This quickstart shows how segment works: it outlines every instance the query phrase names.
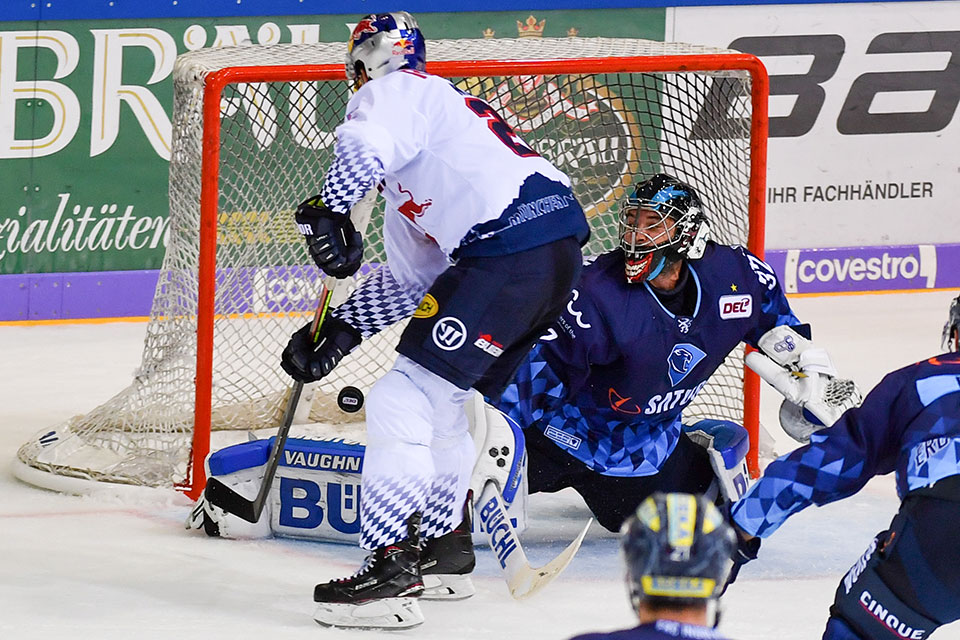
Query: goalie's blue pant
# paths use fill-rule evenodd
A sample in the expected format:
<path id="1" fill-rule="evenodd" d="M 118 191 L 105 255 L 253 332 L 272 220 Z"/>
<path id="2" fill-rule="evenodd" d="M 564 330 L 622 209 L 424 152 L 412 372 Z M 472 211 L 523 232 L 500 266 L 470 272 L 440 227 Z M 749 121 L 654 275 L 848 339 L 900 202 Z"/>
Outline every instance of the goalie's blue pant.
<path id="1" fill-rule="evenodd" d="M 839 586 L 830 612 L 831 616 L 823 636 L 824 640 L 868 640 L 885 637 L 924 639 L 939 626 L 960 619 L 960 480 L 960 476 L 952 476 L 906 495 L 889 529 L 879 534 L 861 558 L 848 572 Z"/>
<path id="2" fill-rule="evenodd" d="M 656 491 L 694 493 L 705 493 L 714 481 L 715 476 L 706 450 L 692 441 L 686 434 L 681 433 L 676 448 L 664 462 L 657 474 L 647 476 L 627 477 L 604 476 L 587 468 L 582 462 L 565 452 L 536 428 L 524 429 L 528 459 L 528 490 L 530 494 L 541 492 L 555 492 L 567 487 L 573 487 L 582 497 L 600 524 L 610 531 L 618 531 L 624 520 L 633 513 L 643 500 Z"/>

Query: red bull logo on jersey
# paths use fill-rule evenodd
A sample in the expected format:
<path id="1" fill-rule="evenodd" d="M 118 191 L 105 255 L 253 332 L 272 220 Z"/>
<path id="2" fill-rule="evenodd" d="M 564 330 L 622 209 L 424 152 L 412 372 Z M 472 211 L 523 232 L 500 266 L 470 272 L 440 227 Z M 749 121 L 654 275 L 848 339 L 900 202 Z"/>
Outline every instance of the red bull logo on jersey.
<path id="1" fill-rule="evenodd" d="M 407 200 L 399 206 L 397 208 L 400 213 L 412 221 L 423 215 L 428 208 L 433 204 L 431 199 L 424 200 L 422 203 L 417 203 L 410 191 L 403 189 L 402 185 L 398 183 L 398 191 L 407 196 Z"/>

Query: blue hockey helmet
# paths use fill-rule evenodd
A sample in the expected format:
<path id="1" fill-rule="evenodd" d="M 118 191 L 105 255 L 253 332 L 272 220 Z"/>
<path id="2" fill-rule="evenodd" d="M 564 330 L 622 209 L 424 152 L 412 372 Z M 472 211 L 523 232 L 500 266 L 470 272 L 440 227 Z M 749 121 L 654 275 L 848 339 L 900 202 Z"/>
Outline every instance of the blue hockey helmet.
<path id="1" fill-rule="evenodd" d="M 376 79 L 392 71 L 406 68 L 423 71 L 426 63 L 425 41 L 415 18 L 406 11 L 366 15 L 355 27 L 347 44 L 346 67 L 346 76 L 354 92 L 368 79 Z"/>
<path id="2" fill-rule="evenodd" d="M 620 221 L 620 238 L 625 257 L 625 269 L 628 282 L 640 282 L 654 279 L 667 264 L 685 258 L 696 259 L 702 256 L 706 244 L 708 226 L 701 199 L 694 188 L 672 176 L 660 173 L 653 176 L 637 185 L 633 193 L 621 204 Z"/>
<path id="3" fill-rule="evenodd" d="M 950 352 L 960 352 L 960 295 L 951 302 L 948 319 L 943 328 L 942 337 L 942 348 Z"/>
<path id="4" fill-rule="evenodd" d="M 627 585 L 635 608 L 642 602 L 681 606 L 705 604 L 719 596 L 729 574 L 736 545 L 735 533 L 714 504 L 701 495 L 657 492 L 644 500 L 621 527 L 621 550 L 625 560 Z"/>

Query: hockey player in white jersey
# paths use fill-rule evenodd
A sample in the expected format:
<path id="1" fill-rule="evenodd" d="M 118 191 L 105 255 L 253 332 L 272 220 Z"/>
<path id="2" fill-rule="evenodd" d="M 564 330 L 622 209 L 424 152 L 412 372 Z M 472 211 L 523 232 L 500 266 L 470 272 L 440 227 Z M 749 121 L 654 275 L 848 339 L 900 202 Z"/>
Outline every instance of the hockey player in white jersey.
<path id="1" fill-rule="evenodd" d="M 348 43 L 346 72 L 353 91 L 320 194 L 299 205 L 295 219 L 318 266 L 329 275 L 345 278 L 359 270 L 363 240 L 348 218 L 350 207 L 376 185 L 386 202 L 383 227 L 387 264 L 363 282 L 323 325 L 316 346 L 307 339 L 307 326 L 293 335 L 281 358 L 284 370 L 304 383 L 322 378 L 364 338 L 412 314 L 399 343 L 396 365 L 374 385 L 367 397 L 367 444 L 361 484 L 361 546 L 373 552 L 354 576 L 316 586 L 316 620 L 325 625 L 355 627 L 409 627 L 423 621 L 417 600 L 423 590 L 421 568 L 446 564 L 449 573 L 469 573 L 474 563 L 468 534 L 459 529 L 475 454 L 462 406 L 474 388 L 490 398 L 498 396 L 522 358 L 560 312 L 580 272 L 581 250 L 590 230 L 566 176 L 522 141 L 488 104 L 425 72 L 425 42 L 416 22 L 407 12 L 368 15 L 357 24 Z"/>

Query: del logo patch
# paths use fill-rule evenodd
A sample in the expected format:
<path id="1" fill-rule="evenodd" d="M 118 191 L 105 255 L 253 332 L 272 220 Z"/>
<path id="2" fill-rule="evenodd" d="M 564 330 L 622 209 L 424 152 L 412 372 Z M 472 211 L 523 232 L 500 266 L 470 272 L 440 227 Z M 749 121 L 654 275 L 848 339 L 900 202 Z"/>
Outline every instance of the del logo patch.
<path id="1" fill-rule="evenodd" d="M 735 294 L 721 296 L 718 300 L 720 317 L 725 320 L 727 319 L 746 318 L 751 316 L 752 312 L 752 296 L 749 294 Z"/>
<path id="2" fill-rule="evenodd" d="M 672 385 L 675 386 L 685 378 L 689 373 L 706 355 L 700 348 L 688 343 L 683 343 L 675 345 L 668 358 L 668 373 Z"/>
<path id="3" fill-rule="evenodd" d="M 431 294 L 427 294 L 418 306 L 413 315 L 414 318 L 428 318 L 437 314 L 438 310 L 438 304 L 435 298 Z"/>

